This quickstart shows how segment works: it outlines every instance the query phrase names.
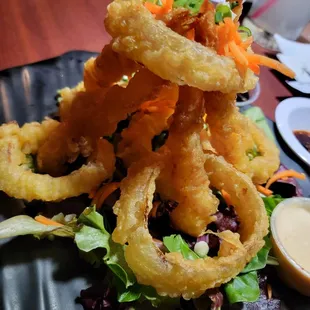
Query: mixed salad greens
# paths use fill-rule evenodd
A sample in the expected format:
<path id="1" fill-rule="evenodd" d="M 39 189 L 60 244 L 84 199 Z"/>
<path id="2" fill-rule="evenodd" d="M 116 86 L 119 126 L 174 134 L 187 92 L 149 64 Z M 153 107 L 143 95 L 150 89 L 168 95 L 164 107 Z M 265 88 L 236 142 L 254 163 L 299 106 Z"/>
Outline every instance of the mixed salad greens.
<path id="1" fill-rule="evenodd" d="M 186 309 L 186 301 L 178 298 L 174 299 L 159 296 L 153 287 L 142 285 L 138 283 L 133 273 L 127 264 L 124 255 L 124 246 L 113 242 L 111 234 L 115 227 L 115 218 L 111 222 L 111 207 L 97 210 L 95 206 L 89 206 L 78 217 L 73 214 L 65 215 L 61 213 L 56 215 L 51 220 L 39 214 L 35 219 L 27 215 L 19 215 L 0 223 L 0 239 L 23 235 L 32 235 L 40 239 L 45 238 L 64 237 L 72 239 L 80 252 L 80 256 L 95 267 L 108 269 L 104 287 L 101 289 L 102 294 L 101 299 L 95 298 L 93 303 L 106 303 L 109 298 L 108 304 L 113 304 L 114 309 L 123 309 L 124 305 L 129 305 L 133 310 L 142 306 L 145 310 L 145 303 L 157 307 L 161 305 L 166 309 L 167 302 L 174 309 L 180 306 Z M 225 300 L 230 303 L 247 302 L 256 302 L 260 295 L 259 272 L 268 265 L 277 265 L 277 260 L 270 253 L 271 247 L 270 234 L 265 237 L 265 245 L 247 265 L 242 272 L 219 290 L 217 289 L 205 292 L 211 302 L 211 309 L 219 309 Z M 185 259 L 194 260 L 212 254 L 211 244 L 206 242 L 209 236 L 205 235 L 195 240 L 191 240 L 176 232 L 169 234 L 164 232 L 161 245 L 165 252 L 180 252 Z M 238 229 L 238 217 L 221 196 L 219 192 L 216 193 L 221 202 L 221 213 L 217 224 L 219 229 Z M 256 107 L 248 109 L 245 113 L 264 129 L 268 128 L 268 135 L 272 135 L 264 116 L 260 109 Z M 283 199 L 279 194 L 267 197 L 262 197 L 269 218 L 274 209 Z M 166 138 L 167 133 L 163 133 L 153 139 L 153 149 L 158 148 Z M 81 303 L 88 309 L 98 309 L 89 307 L 89 297 L 86 290 L 81 292 Z M 177 206 L 171 202 L 163 202 L 159 209 L 162 214 Z M 115 177 L 123 178 L 125 173 L 120 162 L 117 166 Z M 34 169 L 33 160 L 29 157 L 29 169 Z M 109 137 L 112 144 L 116 137 Z M 295 188 L 297 184 L 291 184 L 291 180 L 286 180 Z M 220 241 L 215 239 L 215 248 Z M 299 194 L 298 190 L 294 190 L 295 195 Z M 126 127 L 126 121 L 121 125 Z"/>

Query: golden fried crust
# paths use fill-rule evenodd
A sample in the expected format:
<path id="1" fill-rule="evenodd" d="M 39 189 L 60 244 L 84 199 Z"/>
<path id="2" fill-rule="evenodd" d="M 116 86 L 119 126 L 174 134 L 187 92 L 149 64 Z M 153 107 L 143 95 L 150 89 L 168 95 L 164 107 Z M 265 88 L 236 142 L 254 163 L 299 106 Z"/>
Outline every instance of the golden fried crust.
<path id="1" fill-rule="evenodd" d="M 207 225 L 214 220 L 213 214 L 217 211 L 218 201 L 209 188 L 210 183 L 207 175 L 204 170 L 205 155 L 203 151 L 200 139 L 200 134 L 203 127 L 204 103 L 203 93 L 201 90 L 186 86 L 182 86 L 180 89 L 179 99 L 170 129 L 166 147 L 170 153 L 166 160 L 167 164 L 162 174 L 158 180 L 158 189 L 160 194 L 166 198 L 175 200 L 179 203 L 176 209 L 171 213 L 170 217 L 172 224 L 175 228 L 192 236 L 198 236 L 204 233 Z"/>
<path id="2" fill-rule="evenodd" d="M 170 117 L 174 112 L 174 108 L 178 98 L 178 93 L 179 87 L 175 84 L 171 83 L 162 87 L 162 89 L 155 100 L 143 103 L 141 112 L 139 111 L 133 115 L 130 121 L 129 127 L 123 130 L 121 135 L 122 139 L 118 145 L 117 150 L 117 156 L 122 158 L 127 168 L 134 162 L 152 153 L 152 139 L 163 131 L 169 128 L 168 122 Z M 149 109 L 156 108 L 151 112 L 147 111 L 149 106 Z"/>
<path id="3" fill-rule="evenodd" d="M 164 22 L 155 19 L 152 15 L 143 5 L 142 0 L 115 0 L 108 7 L 108 13 L 105 21 L 105 25 L 107 30 L 113 38 L 112 47 L 114 51 L 119 52 L 131 59 L 143 64 L 150 70 L 164 79 L 169 80 L 180 85 L 187 85 L 195 87 L 205 91 L 211 91 L 218 90 L 225 93 L 233 91 L 242 92 L 254 88 L 257 80 L 252 71 L 248 70 L 244 80 L 240 75 L 232 58 L 217 55 L 215 51 L 196 42 L 189 40 L 174 32 L 166 26 Z"/>
<path id="4" fill-rule="evenodd" d="M 111 44 L 107 44 L 103 49 L 100 54 L 95 58 L 93 57 L 87 60 L 84 66 L 84 82 L 86 90 L 95 90 L 99 88 L 104 88 L 109 87 L 120 80 L 124 74 L 130 76 L 137 71 L 140 66 L 132 60 L 125 57 L 117 53 L 112 50 Z"/>
<path id="5" fill-rule="evenodd" d="M 235 104 L 236 94 L 222 94 L 218 92 L 205 93 L 205 104 L 207 115 L 207 121 L 211 134 L 211 143 L 218 153 L 224 157 L 228 162 L 234 165 L 237 169 L 246 174 L 252 179 L 254 183 L 259 184 L 265 183 L 273 174 L 278 169 L 280 162 L 279 155 L 279 151 L 275 144 L 265 135 L 263 131 L 259 128 L 248 118 L 239 112 Z M 247 156 L 247 153 L 255 147 L 261 155 L 251 159 Z"/>
<path id="6" fill-rule="evenodd" d="M 62 175 L 65 164 L 72 155 L 72 151 L 71 144 L 83 137 L 91 138 L 93 141 L 103 136 L 110 136 L 116 129 L 118 122 L 126 118 L 138 109 L 144 101 L 155 99 L 162 86 L 168 84 L 168 81 L 164 81 L 159 77 L 155 75 L 148 70 L 143 68 L 132 78 L 126 88 L 115 85 L 107 90 L 102 88 L 94 91 L 78 92 L 71 103 L 70 111 L 68 119 L 60 124 L 58 128 L 52 132 L 48 138 L 38 151 L 38 164 L 40 171 L 56 176 Z"/>
<path id="7" fill-rule="evenodd" d="M 42 125 L 38 123 L 29 123 L 20 128 L 15 124 L 4 125 L 0 127 L 0 188 L 12 197 L 24 199 L 30 201 L 35 199 L 46 201 L 57 201 L 77 196 L 83 193 L 88 193 L 100 184 L 104 180 L 112 175 L 114 168 L 115 158 L 112 145 L 105 140 L 98 140 L 96 144 L 96 148 L 88 159 L 88 163 L 79 169 L 66 176 L 55 178 L 49 175 L 36 174 L 30 170 L 25 169 L 24 164 L 26 160 L 25 154 L 35 154 L 40 146 L 53 129 L 59 124 L 52 120 L 45 120 Z M 11 126 L 10 130 L 8 130 L 7 126 Z"/>
<path id="8" fill-rule="evenodd" d="M 152 207 L 153 194 L 155 187 L 155 181 L 163 167 L 159 159 L 148 159 L 149 163 L 145 160 L 134 165 L 129 169 L 128 177 L 121 183 L 121 198 L 114 207 L 114 211 L 118 215 L 117 226 L 112 235 L 114 241 L 124 244 L 128 242 L 125 251 L 125 257 L 129 266 L 134 272 L 139 283 L 153 286 L 159 294 L 174 297 L 182 295 L 186 298 L 192 298 L 199 297 L 207 289 L 219 286 L 237 275 L 264 244 L 263 238 L 268 232 L 268 220 L 262 201 L 250 180 L 222 159 L 212 155 L 207 155 L 205 165 L 206 172 L 210 175 L 211 184 L 220 189 L 224 188 L 231 195 L 241 221 L 240 240 L 238 234 L 227 231 L 217 234 L 222 241 L 218 256 L 213 258 L 208 257 L 191 261 L 184 259 L 180 253 L 169 253 L 163 254 L 156 246 L 147 228 L 148 214 Z"/>

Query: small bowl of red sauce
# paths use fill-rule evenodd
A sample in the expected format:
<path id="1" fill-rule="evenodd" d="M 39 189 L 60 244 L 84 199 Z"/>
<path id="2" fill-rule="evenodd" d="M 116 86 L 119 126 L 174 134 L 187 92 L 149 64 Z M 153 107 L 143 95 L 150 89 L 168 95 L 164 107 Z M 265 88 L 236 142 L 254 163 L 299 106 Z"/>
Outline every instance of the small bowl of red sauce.
<path id="1" fill-rule="evenodd" d="M 276 123 L 279 131 L 282 137 L 290 148 L 306 163 L 310 166 L 310 99 L 306 98 L 296 97 L 286 99 L 280 103 L 277 107 L 275 114 Z"/>

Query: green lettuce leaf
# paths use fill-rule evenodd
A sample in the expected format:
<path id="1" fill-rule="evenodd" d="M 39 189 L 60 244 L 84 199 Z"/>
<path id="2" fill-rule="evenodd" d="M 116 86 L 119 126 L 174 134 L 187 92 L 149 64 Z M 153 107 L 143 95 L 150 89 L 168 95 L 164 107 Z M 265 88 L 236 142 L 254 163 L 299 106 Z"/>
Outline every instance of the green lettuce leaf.
<path id="1" fill-rule="evenodd" d="M 273 211 L 279 203 L 283 201 L 285 199 L 278 195 L 273 195 L 275 196 L 262 197 L 262 198 L 264 202 L 267 213 L 267 214 L 269 217 L 271 216 Z"/>
<path id="2" fill-rule="evenodd" d="M 100 213 L 96 212 L 96 210 L 95 206 L 90 206 L 92 207 L 87 207 L 81 214 L 78 219 L 79 222 L 85 225 L 93 227 L 100 230 L 105 233 L 107 233 L 107 232 L 104 226 L 104 222 L 103 217 Z"/>
<path id="3" fill-rule="evenodd" d="M 95 249 L 100 248 L 105 248 L 107 251 L 107 257 L 109 254 L 109 241 L 110 237 L 109 234 L 107 234 L 98 229 L 91 227 L 87 226 L 83 226 L 81 230 L 75 234 L 75 241 L 79 249 L 85 252 L 89 252 Z"/>
<path id="4" fill-rule="evenodd" d="M 239 275 L 228 283 L 224 285 L 224 289 L 227 297 L 230 303 L 243 302 L 254 302 L 258 299 L 260 295 L 260 291 L 258 282 L 257 271 L 251 271 L 251 272 L 244 274 Z"/>
<path id="5" fill-rule="evenodd" d="M 170 252 L 176 252 L 181 253 L 184 258 L 190 260 L 194 260 L 200 258 L 196 253 L 189 248 L 188 244 L 184 241 L 180 235 L 174 235 L 176 234 L 163 238 L 163 242 L 166 247 L 169 251 Z"/>
<path id="6" fill-rule="evenodd" d="M 59 226 L 45 225 L 40 223 L 36 221 L 32 218 L 28 216 L 24 215 L 19 215 L 14 217 L 13 217 L 1 222 L 0 225 L 0 239 L 18 236 L 23 235 L 34 235 L 37 237 L 41 238 L 52 235 L 57 236 L 65 237 L 69 237 L 74 238 L 74 232 L 72 228 L 67 226 Z"/>
<path id="7" fill-rule="evenodd" d="M 75 237 L 75 241 L 80 251 L 85 252 L 81 255 L 85 258 L 85 253 L 90 253 L 90 257 L 88 261 L 98 262 L 97 258 L 99 255 L 94 256 L 94 254 L 99 249 L 106 249 L 106 254 L 102 258 L 102 262 L 106 264 L 109 268 L 124 284 L 126 288 L 134 284 L 136 281 L 134 274 L 127 264 L 124 255 L 124 247 L 112 241 L 111 236 L 104 227 L 104 220 L 101 214 L 96 211 L 95 207 L 90 207 L 85 209 L 78 219 L 79 222 L 85 225 L 91 225 L 89 226 L 83 226 L 81 230 L 76 233 Z"/>
<path id="8" fill-rule="evenodd" d="M 270 250 L 272 246 L 271 241 L 268 237 L 265 237 L 265 244 L 264 246 L 257 254 L 247 265 L 243 270 L 241 273 L 246 273 L 257 270 L 263 269 L 267 265 L 268 255 Z"/>

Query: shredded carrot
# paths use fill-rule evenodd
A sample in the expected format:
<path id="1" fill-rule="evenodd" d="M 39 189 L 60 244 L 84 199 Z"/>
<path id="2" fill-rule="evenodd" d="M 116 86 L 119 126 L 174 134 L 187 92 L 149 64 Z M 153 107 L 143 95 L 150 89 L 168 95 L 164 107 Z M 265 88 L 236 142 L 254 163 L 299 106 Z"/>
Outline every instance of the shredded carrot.
<path id="1" fill-rule="evenodd" d="M 200 8 L 199 13 L 204 13 L 208 11 L 214 11 L 214 7 L 212 3 L 208 0 L 204 0 L 204 1 Z"/>
<path id="2" fill-rule="evenodd" d="M 261 185 L 258 185 L 257 183 L 256 187 L 257 191 L 262 194 L 266 196 L 269 196 L 273 194 L 274 193 L 270 190 L 266 188 Z"/>
<path id="3" fill-rule="evenodd" d="M 286 178 L 290 178 L 291 177 L 303 180 L 307 179 L 306 178 L 306 176 L 302 173 L 297 172 L 294 170 L 284 170 L 286 171 L 281 171 L 272 176 L 268 181 L 265 187 L 266 188 L 268 189 L 273 183 L 280 179 Z"/>
<path id="4" fill-rule="evenodd" d="M 150 2 L 145 2 L 144 6 L 145 4 L 145 6 L 151 13 L 156 15 L 161 14 L 162 10 L 162 7 Z"/>
<path id="5" fill-rule="evenodd" d="M 228 206 L 232 206 L 231 196 L 224 190 L 222 188 L 221 192 L 222 196 L 223 197 L 225 201 Z"/>
<path id="6" fill-rule="evenodd" d="M 177 101 L 166 99 L 158 101 L 158 100 L 144 102 L 140 107 L 140 111 L 147 113 L 149 113 L 160 112 L 169 116 L 174 113 L 176 102 Z"/>
<path id="7" fill-rule="evenodd" d="M 39 215 L 35 217 L 35 221 L 39 222 L 40 223 L 45 225 L 60 226 L 64 226 L 63 224 L 59 223 L 48 218 L 44 216 L 40 215 Z"/>
<path id="8" fill-rule="evenodd" d="M 162 8 L 162 13 L 165 14 L 171 11 L 172 9 L 173 4 L 174 0 L 166 0 L 164 1 L 162 0 L 163 5 Z"/>
<path id="9" fill-rule="evenodd" d="M 195 37 L 195 29 L 193 28 L 189 30 L 186 34 L 186 38 L 192 41 L 194 41 Z"/>
<path id="10" fill-rule="evenodd" d="M 241 77 L 245 76 L 247 69 L 252 70 L 257 76 L 260 72 L 259 66 L 266 66 L 276 70 L 289 77 L 294 79 L 295 73 L 279 61 L 260 55 L 255 54 L 248 52 L 248 48 L 252 45 L 253 40 L 252 36 L 243 41 L 238 30 L 239 26 L 239 22 L 229 17 L 225 17 L 224 22 L 220 22 L 218 26 L 216 27 L 218 39 L 217 46 L 217 53 L 224 56 L 231 57 L 234 59 L 237 68 Z M 162 0 L 162 6 L 160 6 L 150 2 L 145 2 L 145 6 L 154 16 L 165 14 L 172 10 L 174 0 Z M 200 13 L 204 13 L 208 11 L 214 12 L 214 8 L 209 0 L 205 0 L 200 8 Z M 195 30 L 191 29 L 185 35 L 189 40 L 194 40 L 195 36 Z M 239 16 L 239 10 L 243 8 L 239 3 L 239 6 L 236 10 Z"/>
<path id="11" fill-rule="evenodd" d="M 120 184 L 119 182 L 113 182 L 105 185 L 99 189 L 92 202 L 92 204 L 95 204 L 97 209 L 100 209 L 102 205 L 108 196 L 114 192 L 115 190 L 119 188 Z"/>
<path id="12" fill-rule="evenodd" d="M 257 64 L 266 66 L 276 70 L 287 76 L 291 78 L 294 78 L 295 74 L 294 72 L 283 64 L 276 60 L 268 58 L 268 57 L 261 55 L 253 54 L 249 54 L 249 60 L 251 59 L 252 61 L 257 63 Z"/>
<path id="13" fill-rule="evenodd" d="M 228 45 L 232 54 L 236 61 L 242 65 L 247 66 L 248 66 L 248 61 L 247 59 L 240 50 L 236 44 L 235 41 L 232 41 L 228 43 Z"/>
<path id="14" fill-rule="evenodd" d="M 260 67 L 258 65 L 251 63 L 250 62 L 248 66 L 250 70 L 251 69 L 255 74 L 259 75 L 260 73 Z"/>
<path id="15" fill-rule="evenodd" d="M 162 0 L 162 6 L 157 5 L 153 3 L 149 2 L 146 1 L 144 5 L 152 14 L 159 15 L 165 14 L 171 11 L 172 10 L 173 2 L 175 0 Z"/>
<path id="16" fill-rule="evenodd" d="M 217 48 L 217 54 L 234 58 L 238 71 L 241 76 L 245 76 L 246 71 L 248 68 L 254 72 L 255 74 L 259 74 L 260 72 L 259 66 L 261 65 L 269 67 L 276 70 L 291 78 L 295 77 L 295 73 L 283 64 L 273 59 L 268 58 L 268 57 L 251 53 L 247 51 L 251 45 L 253 41 L 252 37 L 247 38 L 245 41 L 242 41 L 241 37 L 238 31 L 239 23 L 234 23 L 232 19 L 228 17 L 224 18 L 224 22 L 220 22 L 217 28 L 218 39 Z"/>

